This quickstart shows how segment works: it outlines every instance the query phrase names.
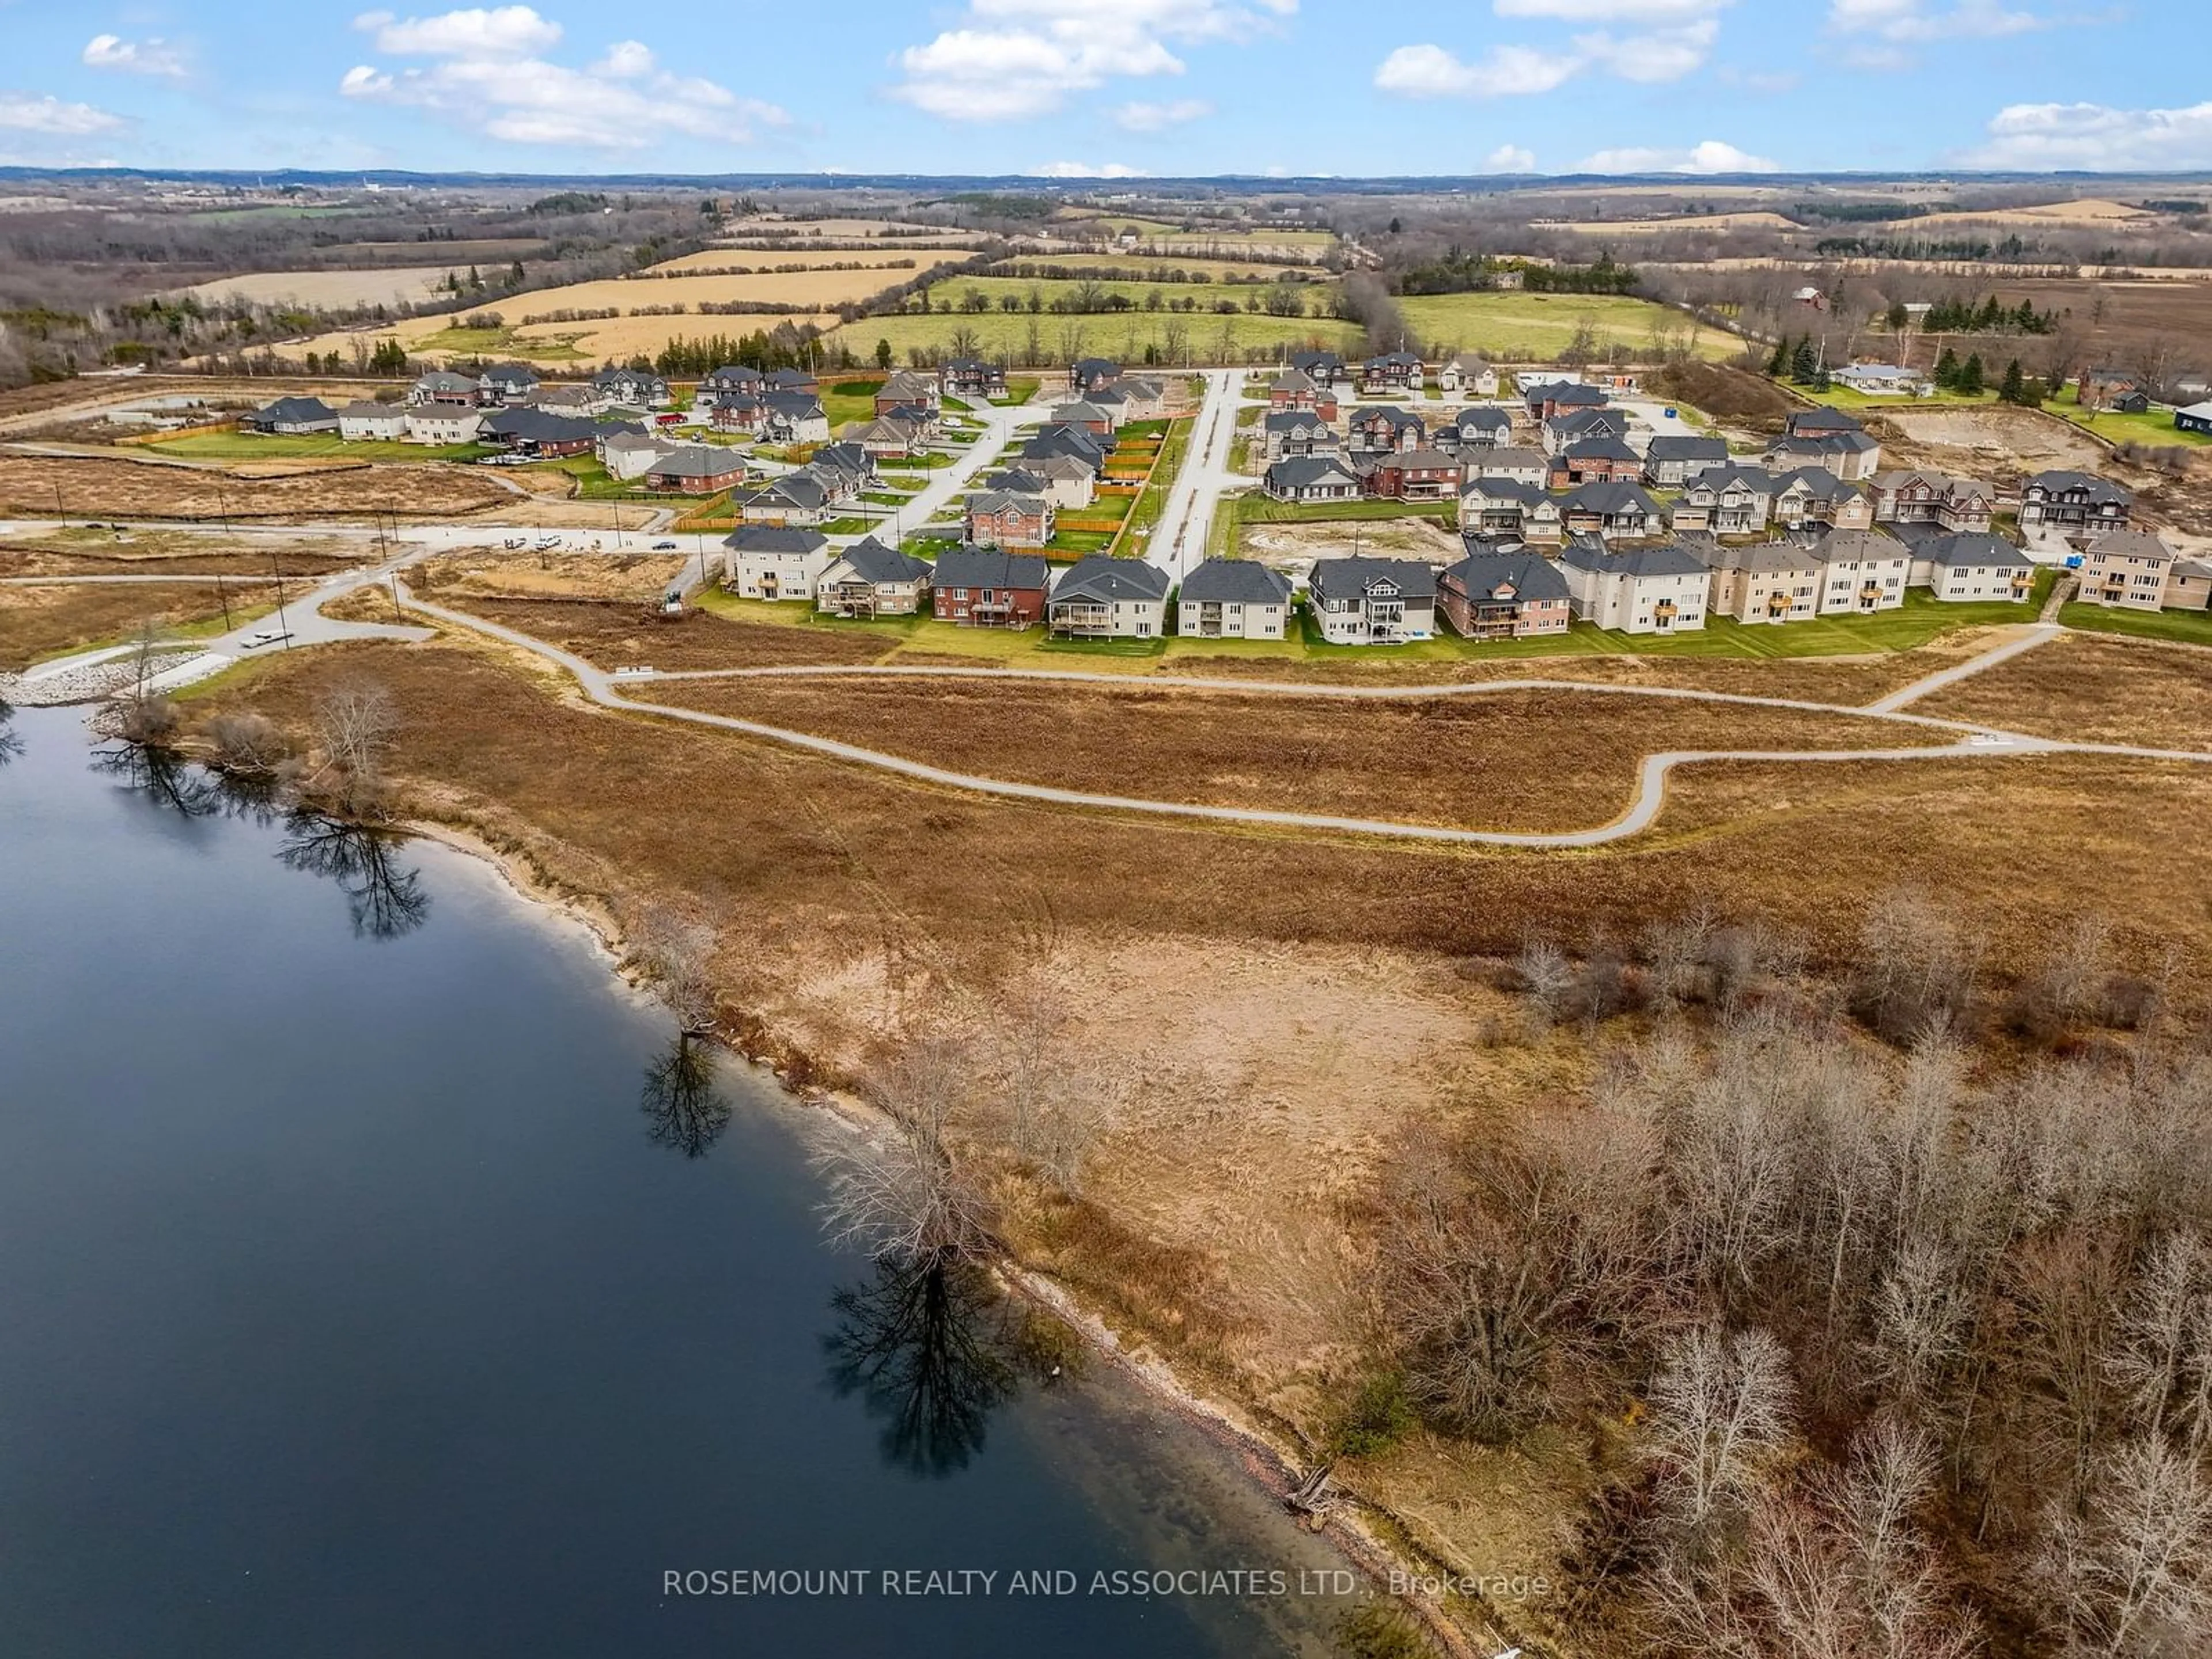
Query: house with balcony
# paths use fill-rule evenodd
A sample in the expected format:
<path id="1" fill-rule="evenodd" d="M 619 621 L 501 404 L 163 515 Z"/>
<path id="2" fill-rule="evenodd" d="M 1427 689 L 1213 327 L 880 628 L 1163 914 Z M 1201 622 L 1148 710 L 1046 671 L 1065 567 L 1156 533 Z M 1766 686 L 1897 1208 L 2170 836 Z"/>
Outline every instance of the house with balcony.
<path id="1" fill-rule="evenodd" d="M 1996 495 L 1992 487 L 1977 481 L 1923 470 L 1900 470 L 1876 473 L 1869 481 L 1874 501 L 1874 518 L 1877 524 L 1932 525 L 1946 532 L 1988 531 Z"/>
<path id="2" fill-rule="evenodd" d="M 1563 539 L 1563 515 L 1559 499 L 1547 493 L 1540 485 L 1517 479 L 1486 477 L 1470 480 L 1461 489 L 1459 526 L 1463 535 L 1495 538 L 1510 538 L 1545 544 L 1555 544 Z"/>
<path id="3" fill-rule="evenodd" d="M 1290 353 L 1287 359 L 1289 366 L 1307 375 L 1323 389 L 1350 386 L 1352 378 L 1347 365 L 1339 354 L 1326 350 L 1307 350 Z"/>
<path id="4" fill-rule="evenodd" d="M 1771 476 L 1760 468 L 1735 465 L 1727 465 L 1706 469 L 1690 480 L 1668 510 L 1669 525 L 1676 532 L 1701 532 L 1713 536 L 1762 534 L 1769 522 L 1775 485 Z"/>
<path id="5" fill-rule="evenodd" d="M 817 600 L 819 580 L 834 562 L 827 538 L 813 529 L 761 525 L 744 525 L 724 540 L 724 583 L 727 591 L 742 598 L 772 602 Z"/>
<path id="6" fill-rule="evenodd" d="M 1638 484 L 1610 481 L 1586 483 L 1568 493 L 1560 503 L 1562 527 L 1569 538 L 1592 534 L 1606 541 L 1642 539 L 1660 536 L 1663 528 L 1663 516 L 1658 504 Z"/>
<path id="7" fill-rule="evenodd" d="M 1961 532 L 1922 538 L 1911 545 L 1910 586 L 1929 587 L 1939 600 L 1959 602 L 1999 600 L 2026 601 L 2034 590 L 2035 566 L 2020 550 L 1995 533 Z"/>
<path id="8" fill-rule="evenodd" d="M 2131 492 L 2101 477 L 2076 471 L 2060 469 L 2038 472 L 2022 485 L 2019 519 L 2024 532 L 2039 529 L 2056 532 L 2073 541 L 2127 528 L 2133 501 Z"/>
<path id="9" fill-rule="evenodd" d="M 1116 362 L 1095 357 L 1080 360 L 1072 366 L 1069 374 L 1070 389 L 1079 398 L 1095 390 L 1119 380 L 1122 375 L 1122 367 Z"/>
<path id="10" fill-rule="evenodd" d="M 1435 574 L 1426 562 L 1355 556 L 1320 559 L 1314 564 L 1309 580 L 1309 612 L 1327 643 L 1349 645 L 1379 645 L 1424 641 L 1433 635 L 1437 589 Z"/>
<path id="11" fill-rule="evenodd" d="M 1655 489 L 1678 489 L 1706 469 L 1727 465 L 1729 458 L 1725 441 L 1716 436 L 1662 434 L 1653 438 L 1644 455 L 1644 480 Z"/>
<path id="12" fill-rule="evenodd" d="M 1342 441 L 1326 418 L 1316 412 L 1291 410 L 1271 410 L 1261 418 L 1266 459 L 1270 464 L 1285 459 L 1338 454 Z"/>
<path id="13" fill-rule="evenodd" d="M 878 418 L 901 414 L 911 415 L 921 426 L 934 427 L 941 407 L 941 396 L 936 379 L 918 371 L 900 369 L 889 375 L 873 396 L 873 413 Z"/>
<path id="14" fill-rule="evenodd" d="M 1024 628 L 1043 620 L 1049 587 L 1049 568 L 1042 555 L 1009 553 L 998 549 L 968 547 L 947 550 L 936 562 L 929 587 L 935 619 L 965 626 Z"/>
<path id="15" fill-rule="evenodd" d="M 1723 615 L 1741 623 L 1781 623 L 1811 619 L 1818 614 L 1826 568 L 1818 554 L 1794 540 L 1726 544 L 1706 541 L 1692 547 L 1709 568 L 1708 615 Z"/>
<path id="16" fill-rule="evenodd" d="M 1612 481 L 1639 485 L 1645 471 L 1643 458 L 1623 441 L 1607 436 L 1594 436 L 1574 441 L 1553 455 L 1547 483 L 1555 490 L 1589 483 Z"/>
<path id="17" fill-rule="evenodd" d="M 939 374 L 939 398 L 951 398 L 968 402 L 1000 400 L 1009 396 L 1007 376 L 1004 366 L 974 358 L 951 360 L 942 366 Z"/>
<path id="18" fill-rule="evenodd" d="M 1666 542 L 1633 549 L 1614 550 L 1591 535 L 1574 536 L 1559 556 L 1559 567 L 1569 591 L 1572 615 L 1603 628 L 1633 634 L 1668 634 L 1704 629 L 1711 575 L 1705 562 L 1677 543 Z"/>
<path id="19" fill-rule="evenodd" d="M 1581 408 L 1566 410 L 1540 422 L 1539 443 L 1547 455 L 1557 455 L 1571 447 L 1590 440 L 1610 439 L 1627 445 L 1636 424 L 1626 410 L 1606 408 Z"/>
<path id="20" fill-rule="evenodd" d="M 695 398 L 695 411 L 710 412 L 739 398 L 757 401 L 768 389 L 766 377 L 758 370 L 744 365 L 726 365 L 712 370 L 699 381 Z"/>
<path id="21" fill-rule="evenodd" d="M 1770 517 L 1773 523 L 1793 530 L 1818 526 L 1858 530 L 1869 529 L 1874 522 L 1872 499 L 1863 486 L 1846 482 L 1824 468 L 1807 467 L 1776 478 Z"/>
<path id="22" fill-rule="evenodd" d="M 536 370 L 525 363 L 507 362 L 488 366 L 477 375 L 476 393 L 477 403 L 483 407 L 508 407 L 532 398 L 539 390 L 540 378 Z"/>
<path id="23" fill-rule="evenodd" d="M 1421 389 L 1425 385 L 1425 367 L 1419 356 L 1401 350 L 1370 358 L 1362 365 L 1359 374 L 1359 392 L 1365 396 L 1401 395 Z"/>
<path id="24" fill-rule="evenodd" d="M 1346 445 L 1347 458 L 1356 460 L 1423 447 L 1426 434 L 1426 424 L 1420 417 L 1393 406 L 1356 410 L 1350 417 Z"/>
<path id="25" fill-rule="evenodd" d="M 1512 425 L 1510 411 L 1498 405 L 1473 405 L 1457 411 L 1439 422 L 1431 439 L 1432 447 L 1448 454 L 1464 455 L 1472 452 L 1499 449 L 1510 441 Z"/>
<path id="26" fill-rule="evenodd" d="M 1183 637 L 1282 640 L 1287 637 L 1294 614 L 1291 582 L 1288 577 L 1254 560 L 1215 557 L 1204 560 L 1185 577 L 1176 598 L 1176 633 Z"/>
<path id="27" fill-rule="evenodd" d="M 816 580 L 816 605 L 819 611 L 852 620 L 916 614 L 927 604 L 933 568 L 926 562 L 870 537 L 835 554 Z"/>
<path id="28" fill-rule="evenodd" d="M 1413 501 L 1452 501 L 1458 498 L 1463 471 L 1458 460 L 1433 449 L 1417 449 L 1378 458 L 1367 477 L 1367 489 L 1375 496 Z"/>
<path id="29" fill-rule="evenodd" d="M 1051 587 L 1047 612 L 1048 631 L 1058 637 L 1158 639 L 1166 634 L 1166 605 L 1171 579 L 1165 568 L 1139 559 L 1123 559 L 1092 553 L 1063 572 Z"/>
<path id="30" fill-rule="evenodd" d="M 1878 531 L 1838 531 L 1820 537 L 1810 548 L 1822 561 L 1821 595 L 1817 615 L 1868 614 L 1903 605 L 1911 573 L 1911 552 L 1900 540 Z"/>
<path id="31" fill-rule="evenodd" d="M 2109 532 L 2094 540 L 2085 550 L 2081 568 L 2079 597 L 2083 602 L 2134 610 L 2168 609 L 2170 598 L 2177 602 L 2172 608 L 2199 608 L 2203 602 L 2187 603 L 2192 579 L 2185 576 L 2175 581 L 2176 568 L 2189 562 L 2154 533 L 2130 530 Z"/>
<path id="32" fill-rule="evenodd" d="M 1568 630 L 1571 612 L 1570 589 L 1559 568 L 1540 555 L 1527 550 L 1501 550 L 1471 537 L 1467 556 L 1446 567 L 1438 579 L 1438 604 L 1448 623 L 1462 636 L 1474 639 L 1515 638 L 1563 635 Z"/>

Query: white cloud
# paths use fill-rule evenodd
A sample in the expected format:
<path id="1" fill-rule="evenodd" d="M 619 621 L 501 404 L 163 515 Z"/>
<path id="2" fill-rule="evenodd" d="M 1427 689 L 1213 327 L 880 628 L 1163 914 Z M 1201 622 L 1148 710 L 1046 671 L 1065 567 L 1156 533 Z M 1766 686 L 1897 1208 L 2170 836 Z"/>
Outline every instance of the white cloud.
<path id="1" fill-rule="evenodd" d="M 1158 132 L 1212 115 L 1215 106 L 1203 100 L 1191 99 L 1164 103 L 1133 101 L 1121 106 L 1114 114 L 1117 124 L 1128 131 L 1145 133 Z"/>
<path id="2" fill-rule="evenodd" d="M 2007 7 L 2001 0 L 1955 0 L 1947 7 L 1930 0 L 1830 0 L 1828 30 L 1850 41 L 1843 56 L 1856 67 L 1896 70 L 1911 63 L 1910 47 L 1947 40 L 1997 39 L 2084 21 Z"/>
<path id="3" fill-rule="evenodd" d="M 1445 48 L 1430 43 L 1398 48 L 1376 69 L 1373 82 L 1377 88 L 1416 98 L 1526 96 L 1551 91 L 1580 71 L 1587 60 L 1577 55 L 1551 53 L 1520 46 L 1496 46 L 1474 63 L 1462 60 Z"/>
<path id="4" fill-rule="evenodd" d="M 1065 179 L 1127 179 L 1145 176 L 1139 169 L 1121 163 L 1091 164 L 1069 161 L 1059 161 L 1032 167 L 1029 170 L 1030 176 Z"/>
<path id="5" fill-rule="evenodd" d="M 1717 22 L 1710 20 L 1620 40 L 1602 33 L 1577 37 L 1576 46 L 1589 60 L 1622 80 L 1645 84 L 1661 84 L 1681 79 L 1703 67 L 1719 33 Z"/>
<path id="6" fill-rule="evenodd" d="M 343 96 L 419 109 L 505 142 L 617 149 L 644 148 L 670 131 L 696 138 L 731 143 L 750 142 L 756 126 L 787 125 L 788 114 L 773 105 L 738 95 L 714 82 L 663 70 L 651 50 L 635 40 L 614 42 L 597 62 L 580 70 L 532 55 L 560 41 L 562 27 L 527 7 L 515 6 L 395 22 L 389 13 L 368 13 L 355 20 L 388 52 L 434 58 L 429 66 L 392 71 L 369 65 L 356 66 L 341 79 Z"/>
<path id="7" fill-rule="evenodd" d="M 1727 8 L 1733 0 L 1493 0 L 1493 11 L 1500 17 L 1554 19 L 1574 22 L 1674 23 L 1705 17 Z"/>
<path id="8" fill-rule="evenodd" d="M 1776 161 L 1750 154 L 1722 141 L 1707 139 L 1687 149 L 1634 147 L 1601 150 L 1583 160 L 1576 169 L 1580 172 L 1614 174 L 1665 173 L 1705 174 L 1778 172 Z"/>
<path id="9" fill-rule="evenodd" d="M 111 33 L 94 36 L 83 48 L 80 59 L 86 67 L 180 79 L 188 73 L 184 53 L 157 37 L 133 43 Z"/>
<path id="10" fill-rule="evenodd" d="M 398 20 L 389 11 L 364 12 L 354 20 L 355 28 L 375 33 L 378 50 L 395 55 L 524 58 L 552 48 L 562 40 L 563 28 L 524 4 L 497 8 L 459 9 L 428 18 Z"/>
<path id="11" fill-rule="evenodd" d="M 64 102 L 50 95 L 0 91 L 0 130 L 60 136 L 78 137 L 116 131 L 127 125 L 123 118 L 85 104 Z"/>
<path id="12" fill-rule="evenodd" d="M 1510 143 L 1502 144 L 1485 158 L 1481 171 L 1486 173 L 1528 173 L 1535 171 L 1535 157 L 1530 149 Z"/>
<path id="13" fill-rule="evenodd" d="M 951 121 L 988 121 L 1026 118 L 1060 109 L 1072 94 L 1097 88 L 1109 78 L 1181 75 L 1187 67 L 1169 45 L 1248 39 L 1297 10 L 1297 0 L 971 0 L 961 25 L 897 54 L 902 76 L 891 94 Z"/>
<path id="14" fill-rule="evenodd" d="M 1988 125 L 1989 142 L 1961 158 L 1966 165 L 2003 169 L 2194 170 L 2212 167 L 2212 100 L 2184 108 L 2128 110 L 2087 103 L 2014 105 L 2001 109 Z"/>

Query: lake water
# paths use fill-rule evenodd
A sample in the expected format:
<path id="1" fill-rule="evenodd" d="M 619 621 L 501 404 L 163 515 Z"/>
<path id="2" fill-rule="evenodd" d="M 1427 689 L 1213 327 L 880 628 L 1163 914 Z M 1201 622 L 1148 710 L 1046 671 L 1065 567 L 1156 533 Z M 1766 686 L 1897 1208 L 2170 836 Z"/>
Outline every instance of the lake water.
<path id="1" fill-rule="evenodd" d="M 1147 1406 L 1110 1370 L 1049 1381 L 1013 1340 L 1014 1320 L 958 1281 L 879 1284 L 866 1261 L 823 1246 L 799 1110 L 741 1065 L 719 1068 L 726 1123 L 670 1060 L 671 1022 L 621 987 L 580 929 L 517 902 L 483 865 L 434 845 L 376 845 L 195 799 L 196 780 L 94 770 L 75 713 L 23 710 L 0 789 L 0 1643 L 9 1656 L 442 1656 L 1322 1654 L 1348 1599 L 1310 1574 L 1338 1566 L 1200 1435 Z M 848 1571 L 787 1595 L 669 1595 L 665 1573 Z M 1097 1574 L 1194 1569 L 1224 1576 L 1146 1596 Z M 1060 1573 L 1046 1594 L 1013 1594 L 1015 1571 Z M 884 1573 L 996 1573 L 932 1584 Z"/>

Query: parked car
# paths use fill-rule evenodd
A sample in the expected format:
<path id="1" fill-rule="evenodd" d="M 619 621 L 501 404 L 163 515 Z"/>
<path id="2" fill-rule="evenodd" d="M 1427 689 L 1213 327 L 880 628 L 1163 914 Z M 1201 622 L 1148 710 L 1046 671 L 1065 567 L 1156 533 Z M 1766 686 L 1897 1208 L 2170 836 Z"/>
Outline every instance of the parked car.
<path id="1" fill-rule="evenodd" d="M 678 544 L 673 540 L 663 540 L 653 544 L 653 550 L 661 551 L 678 550 Z"/>

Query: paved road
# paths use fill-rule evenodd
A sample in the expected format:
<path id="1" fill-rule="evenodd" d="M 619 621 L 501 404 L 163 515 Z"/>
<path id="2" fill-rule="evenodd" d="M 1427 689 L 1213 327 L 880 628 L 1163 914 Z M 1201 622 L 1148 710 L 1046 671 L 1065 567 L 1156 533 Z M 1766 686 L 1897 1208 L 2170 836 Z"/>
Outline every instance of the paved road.
<path id="1" fill-rule="evenodd" d="M 1222 494 L 1231 487 L 1251 484 L 1251 480 L 1231 471 L 1231 458 L 1241 411 L 1245 371 L 1239 369 L 1203 371 L 1206 392 L 1194 422 L 1190 446 L 1146 551 L 1146 561 L 1163 568 L 1177 582 L 1204 558 L 1212 520 Z"/>
<path id="2" fill-rule="evenodd" d="M 1868 712 L 1879 714 L 1896 712 L 1934 692 L 1996 666 L 2049 641 L 2066 630 L 2054 624 L 2037 623 L 2018 636 L 1967 662 L 1930 675 L 1867 706 Z"/>

